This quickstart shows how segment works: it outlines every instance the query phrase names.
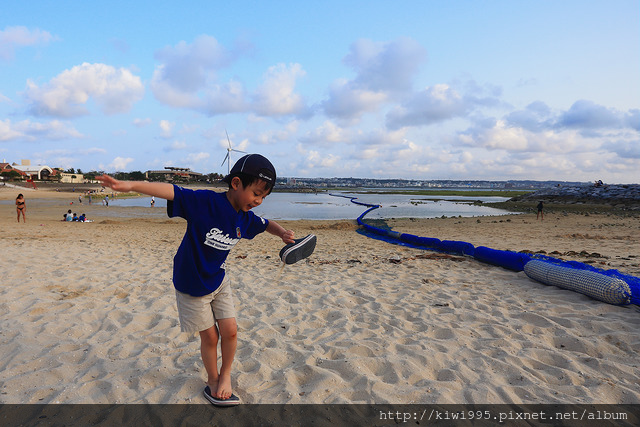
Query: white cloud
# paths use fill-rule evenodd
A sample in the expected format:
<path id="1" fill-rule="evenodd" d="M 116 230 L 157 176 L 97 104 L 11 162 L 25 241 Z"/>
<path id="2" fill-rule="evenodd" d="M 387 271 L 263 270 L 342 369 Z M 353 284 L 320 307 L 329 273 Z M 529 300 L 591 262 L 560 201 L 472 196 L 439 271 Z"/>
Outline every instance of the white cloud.
<path id="1" fill-rule="evenodd" d="M 296 146 L 297 156 L 295 156 L 296 160 L 289 165 L 291 169 L 296 171 L 296 175 L 301 176 L 322 176 L 327 173 L 333 173 L 332 168 L 336 167 L 341 160 L 340 156 L 336 154 L 321 152 L 317 150 L 309 150 L 302 144 L 297 144 Z"/>
<path id="2" fill-rule="evenodd" d="M 22 139 L 25 137 L 24 133 L 17 130 L 15 126 L 11 122 L 8 118 L 4 120 L 0 120 L 0 141 L 6 141 Z"/>
<path id="3" fill-rule="evenodd" d="M 366 160 L 375 159 L 379 157 L 379 147 L 367 147 L 369 148 L 364 148 L 359 150 L 354 157 L 362 160 Z"/>
<path id="4" fill-rule="evenodd" d="M 71 168 L 69 167 L 77 168 L 79 161 L 83 160 L 84 156 L 98 155 L 102 156 L 108 152 L 104 149 L 95 147 L 89 147 L 85 148 L 59 148 L 48 150 L 41 152 L 34 152 L 32 156 L 36 159 L 31 161 L 32 163 L 52 166 L 56 167 Z"/>
<path id="5" fill-rule="evenodd" d="M 244 47 L 234 51 L 225 48 L 213 37 L 206 35 L 200 35 L 191 45 L 183 41 L 174 46 L 168 46 L 158 51 L 155 56 L 161 63 L 154 71 L 150 86 L 155 97 L 161 102 L 173 107 L 194 109 L 211 114 L 218 114 L 242 111 L 245 106 L 245 97 L 244 90 L 241 84 L 233 81 L 225 84 L 217 83 L 217 74 L 218 70 L 229 66 L 244 51 Z"/>
<path id="6" fill-rule="evenodd" d="M 616 110 L 602 106 L 586 100 L 578 100 L 567 111 L 561 114 L 558 120 L 558 126 L 565 128 L 598 129 L 620 127 L 624 122 L 625 117 L 622 113 Z"/>
<path id="7" fill-rule="evenodd" d="M 74 149 L 75 152 L 81 155 L 106 154 L 107 152 L 108 151 L 102 148 L 94 147 L 90 147 L 88 148 L 84 148 Z"/>
<path id="8" fill-rule="evenodd" d="M 166 150 L 169 151 L 179 150 L 183 150 L 187 149 L 187 145 L 185 141 L 174 141 L 168 146 Z"/>
<path id="9" fill-rule="evenodd" d="M 162 120 L 159 122 L 159 126 L 161 130 L 161 137 L 164 138 L 171 138 L 173 135 L 173 128 L 175 127 L 175 123 L 171 122 L 167 120 Z"/>
<path id="10" fill-rule="evenodd" d="M 468 130 L 460 134 L 459 140 L 463 145 L 487 148 L 491 150 L 505 150 L 511 152 L 540 152 L 569 153 L 590 150 L 596 148 L 597 143 L 592 140 L 582 137 L 577 130 L 549 130 L 531 131 L 525 128 L 511 125 L 505 120 L 497 120 L 490 126 L 479 126 Z"/>
<path id="11" fill-rule="evenodd" d="M 541 129 L 553 127 L 553 113 L 550 108 L 544 103 L 540 101 L 537 101 L 530 104 L 523 110 L 517 110 L 510 113 L 505 117 L 505 119 L 509 125 L 518 126 L 531 131 L 540 131 Z"/>
<path id="12" fill-rule="evenodd" d="M 300 141 L 306 144 L 313 144 L 324 145 L 338 143 L 342 142 L 347 143 L 349 138 L 346 131 L 331 121 L 325 121 L 323 124 L 312 130 L 307 132 L 307 133 L 299 138 Z"/>
<path id="13" fill-rule="evenodd" d="M 194 93 L 205 87 L 210 79 L 214 77 L 216 70 L 230 65 L 234 58 L 235 54 L 225 48 L 213 37 L 206 35 L 201 35 L 195 39 L 191 45 L 183 41 L 174 46 L 168 46 L 156 52 L 155 57 L 162 62 L 162 66 L 155 71 L 159 71 L 154 77 L 155 82 L 161 81 L 166 82 L 175 89 L 185 93 Z"/>
<path id="14" fill-rule="evenodd" d="M 294 115 L 303 113 L 306 108 L 302 96 L 299 94 L 295 93 L 295 88 L 296 80 L 302 77 L 306 74 L 300 64 L 279 64 L 269 68 L 264 78 L 264 82 L 257 90 L 253 97 L 254 101 L 254 110 L 259 114 L 265 116 L 271 116 Z"/>
<path id="15" fill-rule="evenodd" d="M 317 151 L 308 151 L 305 159 L 306 167 L 310 169 L 327 168 L 333 167 L 339 159 L 339 157 L 335 155 L 331 154 L 321 153 Z"/>
<path id="16" fill-rule="evenodd" d="M 27 46 L 46 45 L 55 38 L 49 32 L 38 29 L 31 30 L 23 26 L 7 26 L 4 30 L 0 31 L 0 59 L 8 60 L 13 59 L 16 49 Z"/>
<path id="17" fill-rule="evenodd" d="M 137 127 L 144 127 L 150 125 L 152 122 L 153 121 L 149 118 L 143 118 L 145 119 L 139 118 L 135 118 L 133 121 L 133 125 Z"/>
<path id="18" fill-rule="evenodd" d="M 525 109 L 511 112 L 502 119 L 479 118 L 469 129 L 458 134 L 458 144 L 489 151 L 483 152 L 486 157 L 502 152 L 509 159 L 510 165 L 503 165 L 502 176 L 529 174 L 538 178 L 554 177 L 556 179 L 583 179 L 600 168 L 610 170 L 610 176 L 624 176 L 622 171 L 626 166 L 630 172 L 636 172 L 638 167 L 627 167 L 631 163 L 636 162 L 640 155 L 635 147 L 639 146 L 638 132 L 634 129 L 634 109 L 626 112 L 604 107 L 588 101 L 576 101 L 567 111 L 555 111 L 542 102 L 538 101 L 528 105 Z M 548 165 L 548 173 L 544 174 L 542 163 Z M 617 162 L 622 166 L 618 169 L 609 166 Z M 620 180 L 627 182 L 628 178 Z"/>
<path id="19" fill-rule="evenodd" d="M 326 115 L 342 120 L 356 120 L 365 113 L 378 110 L 382 104 L 388 100 L 388 93 L 372 91 L 367 89 L 357 88 L 352 87 L 350 82 L 343 80 L 338 80 L 331 84 L 329 91 L 329 99 L 323 103 L 324 111 Z"/>
<path id="20" fill-rule="evenodd" d="M 261 131 L 251 137 L 251 142 L 256 144 L 265 145 L 277 145 L 284 142 L 284 143 L 297 138 L 299 123 L 297 120 L 292 120 L 287 123 L 278 126 L 274 129 Z"/>
<path id="21" fill-rule="evenodd" d="M 84 63 L 63 72 L 41 87 L 29 80 L 27 83 L 26 98 L 31 103 L 30 110 L 36 116 L 74 117 L 90 113 L 85 105 L 92 99 L 105 114 L 115 114 L 129 111 L 134 103 L 142 99 L 144 88 L 140 78 L 132 74 L 129 70 L 122 68 L 117 69 L 109 65 Z"/>
<path id="22" fill-rule="evenodd" d="M 403 130 L 393 131 L 389 131 L 379 128 L 378 128 L 365 132 L 361 132 L 353 138 L 357 143 L 359 145 L 368 146 L 379 146 L 384 147 L 389 150 L 394 150 L 406 144 L 405 136 L 406 132 Z"/>
<path id="23" fill-rule="evenodd" d="M 474 158 L 473 154 L 468 151 L 465 151 L 460 154 L 460 157 L 459 161 L 465 164 L 467 164 L 471 163 L 474 159 Z"/>
<path id="24" fill-rule="evenodd" d="M 202 101 L 198 98 L 197 102 L 193 102 L 193 108 L 202 110 L 205 114 L 212 115 L 224 114 L 240 112 L 245 112 L 249 110 L 246 91 L 242 84 L 236 81 L 231 81 L 224 84 L 219 84 L 211 85 L 203 95 Z"/>
<path id="25" fill-rule="evenodd" d="M 202 101 L 193 93 L 184 91 L 172 86 L 171 81 L 164 79 L 162 75 L 164 67 L 164 65 L 160 65 L 154 72 L 150 86 L 153 93 L 156 99 L 161 102 L 172 107 L 181 108 L 200 108 L 202 105 Z"/>
<path id="26" fill-rule="evenodd" d="M 419 67 L 426 57 L 426 50 L 413 39 L 404 37 L 388 42 L 376 42 L 366 39 L 359 39 L 351 45 L 350 52 L 344 59 L 344 63 L 350 66 L 356 71 L 357 75 L 352 84 L 357 88 L 364 88 L 368 90 L 384 92 L 405 92 L 411 89 L 414 79 Z"/>
<path id="27" fill-rule="evenodd" d="M 390 42 L 380 43 L 365 39 L 359 40 L 352 44 L 349 53 L 344 59 L 344 63 L 354 69 L 356 76 L 353 80 L 339 79 L 331 84 L 329 98 L 322 103 L 325 112 L 328 116 L 346 120 L 358 119 L 362 114 L 379 109 L 384 103 L 405 95 L 410 91 L 419 66 L 424 60 L 426 56 L 425 50 L 415 41 L 409 38 L 401 38 Z"/>
<path id="28" fill-rule="evenodd" d="M 218 72 L 232 64 L 237 57 L 244 53 L 244 49 L 229 50 L 219 44 L 215 38 L 205 35 L 198 37 L 191 45 L 181 41 L 178 45 L 166 47 L 158 52 L 155 57 L 161 61 L 154 71 L 150 86 L 155 96 L 159 101 L 172 107 L 192 109 L 208 115 L 213 115 L 246 112 L 268 117 L 290 115 L 308 115 L 308 110 L 301 95 L 295 92 L 296 81 L 306 74 L 299 64 L 279 64 L 268 69 L 265 74 L 263 83 L 253 94 L 247 91 L 242 82 L 235 80 L 224 82 L 219 81 Z"/>
<path id="29" fill-rule="evenodd" d="M 379 176 L 394 177 L 408 176 L 409 173 L 422 171 L 428 168 L 428 164 L 433 160 L 430 155 L 430 149 L 428 145 L 419 144 L 407 138 L 404 131 L 388 132 L 380 130 L 360 134 L 357 138 L 353 152 L 350 157 L 361 162 L 367 169 L 360 172 L 364 176 L 370 176 L 374 173 Z"/>
<path id="30" fill-rule="evenodd" d="M 640 159 L 640 139 L 637 138 L 621 139 L 605 143 L 603 147 L 610 151 L 614 153 L 622 159 Z"/>
<path id="31" fill-rule="evenodd" d="M 586 135 L 598 135 L 598 132 L 605 132 L 613 130 L 629 129 L 640 130 L 640 110 L 632 109 L 626 112 L 603 106 L 587 100 L 580 100 L 573 103 L 567 111 L 554 111 L 544 103 L 540 101 L 533 102 L 523 110 L 516 110 L 506 115 L 505 119 L 509 125 L 521 127 L 531 131 L 562 130 L 576 130 Z"/>
<path id="32" fill-rule="evenodd" d="M 117 157 L 113 159 L 113 161 L 107 166 L 110 168 L 115 171 L 126 171 L 129 164 L 133 162 L 134 160 L 133 158 L 129 157 L 125 158 L 121 157 Z"/>
<path id="33" fill-rule="evenodd" d="M 625 122 L 626 126 L 639 132 L 640 132 L 640 109 L 631 109 L 627 114 L 625 118 Z"/>
<path id="34" fill-rule="evenodd" d="M 401 106 L 395 107 L 387 116 L 387 124 L 389 128 L 396 129 L 407 126 L 415 126 L 426 125 L 450 119 L 464 115 L 469 107 L 460 94 L 445 84 L 437 84 L 426 89 L 416 94 L 407 102 Z"/>
<path id="35" fill-rule="evenodd" d="M 398 129 L 404 127 L 411 127 L 424 126 L 443 122 L 457 118 L 466 118 L 481 108 L 488 108 L 500 105 L 500 88 L 488 85 L 481 86 L 472 80 L 464 83 L 461 90 L 456 89 L 446 84 L 436 84 L 414 94 L 402 103 L 391 109 L 386 117 L 386 124 L 391 129 Z"/>
<path id="36" fill-rule="evenodd" d="M 505 126 L 504 121 L 499 120 L 494 128 L 490 129 L 482 136 L 481 140 L 484 147 L 491 149 L 502 149 L 510 151 L 530 151 L 529 144 L 528 135 L 525 130 L 521 128 L 509 127 Z"/>
<path id="37" fill-rule="evenodd" d="M 210 158 L 210 154 L 206 152 L 201 152 L 197 153 L 192 153 L 187 156 L 187 161 L 190 163 L 200 163 L 209 159 Z"/>
<path id="38" fill-rule="evenodd" d="M 74 128 L 63 122 L 56 120 L 44 123 L 34 122 L 28 120 L 24 120 L 13 124 L 10 119 L 0 120 L 0 141 L 36 141 L 40 139 L 52 140 L 56 141 L 59 140 L 83 138 L 84 136 Z"/>
<path id="39" fill-rule="evenodd" d="M 233 148 L 240 151 L 246 152 L 248 151 L 249 143 L 250 143 L 249 139 L 245 138 L 240 141 L 241 142 L 234 141 L 233 146 Z M 235 153 L 237 154 L 235 155 L 242 156 L 242 154 Z M 225 147 L 225 149 L 228 145 L 228 143 Z"/>

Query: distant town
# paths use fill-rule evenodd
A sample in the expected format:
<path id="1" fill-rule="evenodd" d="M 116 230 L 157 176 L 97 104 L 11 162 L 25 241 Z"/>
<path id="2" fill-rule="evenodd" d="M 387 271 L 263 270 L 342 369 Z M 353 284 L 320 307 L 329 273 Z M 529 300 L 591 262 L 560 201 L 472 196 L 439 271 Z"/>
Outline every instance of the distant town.
<path id="1" fill-rule="evenodd" d="M 499 181 L 483 180 L 429 180 L 383 179 L 343 177 L 321 178 L 287 177 L 278 177 L 277 182 L 277 189 L 292 190 L 334 188 L 456 188 L 499 189 L 517 189 L 528 190 L 569 185 L 574 186 L 591 185 L 593 183 L 558 181 L 512 180 Z M 84 172 L 80 169 L 69 168 L 65 169 L 39 165 L 31 165 L 31 161 L 23 159 L 20 164 L 3 161 L 0 165 L 0 178 L 3 182 L 22 181 L 29 183 L 41 182 L 46 183 L 81 184 L 97 183 L 95 177 L 105 173 L 104 171 L 94 171 Z M 110 173 L 118 179 L 129 180 L 142 180 L 166 182 L 182 184 L 216 184 L 224 176 L 217 173 L 199 173 L 183 167 L 172 167 L 168 166 L 161 170 L 122 172 Z"/>
<path id="2" fill-rule="evenodd" d="M 278 178 L 278 185 L 284 188 L 340 188 L 344 187 L 351 188 L 414 188 L 418 189 L 441 188 L 466 188 L 489 189 L 512 189 L 533 190 L 542 188 L 553 187 L 560 185 L 588 185 L 588 183 L 578 182 L 554 181 L 514 180 L 499 181 L 483 180 L 423 180 L 389 179 L 351 178 L 342 178 L 335 177 L 331 178 Z"/>

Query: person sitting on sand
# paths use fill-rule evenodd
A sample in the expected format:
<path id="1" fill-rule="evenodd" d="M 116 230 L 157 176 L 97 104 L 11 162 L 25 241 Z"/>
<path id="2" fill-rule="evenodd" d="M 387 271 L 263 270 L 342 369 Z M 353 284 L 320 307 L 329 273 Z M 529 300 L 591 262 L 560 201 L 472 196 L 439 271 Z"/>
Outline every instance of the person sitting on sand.
<path id="1" fill-rule="evenodd" d="M 26 209 L 26 203 L 24 197 L 22 193 L 20 193 L 17 197 L 15 202 L 16 206 L 17 214 L 17 222 L 20 222 L 20 216 L 22 213 L 23 221 L 24 222 L 26 222 L 26 215 L 25 217 Z"/>
<path id="2" fill-rule="evenodd" d="M 66 216 L 66 221 L 70 221 L 69 222 L 73 220 L 73 215 L 71 210 L 69 209 Z"/>
<path id="3" fill-rule="evenodd" d="M 187 220 L 187 230 L 174 258 L 173 277 L 181 330 L 188 333 L 198 332 L 201 340 L 201 356 L 207 375 L 207 383 L 203 394 L 211 404 L 226 406 L 238 404 L 240 399 L 232 393 L 231 378 L 231 369 L 237 345 L 237 323 L 230 282 L 225 271 L 225 261 L 230 251 L 241 238 L 251 239 L 265 231 L 281 238 L 284 243 L 294 243 L 294 232 L 285 229 L 274 221 L 258 217 L 251 210 L 260 205 L 271 192 L 276 181 L 276 171 L 269 160 L 259 154 L 249 154 L 238 160 L 224 181 L 229 187 L 227 192 L 221 193 L 208 190 L 191 190 L 167 183 L 132 181 L 120 181 L 105 175 L 96 178 L 105 186 L 120 192 L 137 192 L 166 199 L 168 217 L 181 217 Z M 218 371 L 217 358 L 217 344 L 220 339 L 222 364 Z"/>

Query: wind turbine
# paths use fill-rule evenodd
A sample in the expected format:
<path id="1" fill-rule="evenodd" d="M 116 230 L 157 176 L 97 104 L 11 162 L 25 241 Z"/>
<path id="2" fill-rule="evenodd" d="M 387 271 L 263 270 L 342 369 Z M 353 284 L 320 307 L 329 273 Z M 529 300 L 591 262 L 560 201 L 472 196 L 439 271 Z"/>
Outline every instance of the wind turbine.
<path id="1" fill-rule="evenodd" d="M 233 152 L 246 153 L 246 152 L 238 150 L 232 148 L 231 142 L 229 138 L 228 133 L 225 128 L 226 137 L 227 135 L 228 144 L 227 153 L 221 165 L 222 166 L 226 161 L 228 164 L 228 175 L 230 172 L 230 154 L 233 150 Z"/>

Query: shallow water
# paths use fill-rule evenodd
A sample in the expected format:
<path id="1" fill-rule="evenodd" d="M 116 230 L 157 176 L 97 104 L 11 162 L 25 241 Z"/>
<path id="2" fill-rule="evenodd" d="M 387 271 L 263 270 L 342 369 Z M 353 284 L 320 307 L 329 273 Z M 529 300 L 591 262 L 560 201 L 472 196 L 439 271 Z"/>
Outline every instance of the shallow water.
<path id="1" fill-rule="evenodd" d="M 263 204 L 253 210 L 257 215 L 276 220 L 296 220 L 300 219 L 319 220 L 332 220 L 355 219 L 365 211 L 367 207 L 352 203 L 349 197 L 355 197 L 358 202 L 382 205 L 382 208 L 374 210 L 366 218 L 415 218 L 454 217 L 468 217 L 498 215 L 505 215 L 512 212 L 479 205 L 472 205 L 474 201 L 497 202 L 508 200 L 504 197 L 483 197 L 437 196 L 391 194 L 361 194 L 345 192 L 335 192 L 331 194 L 322 192 L 317 194 L 303 193 L 273 193 L 266 198 Z M 144 197 L 113 199 L 109 201 L 109 207 L 104 206 L 101 199 L 88 204 L 86 197 L 81 205 L 76 199 L 70 208 L 79 213 L 84 210 L 93 217 L 109 216 L 120 217 L 143 217 L 166 218 L 166 200 L 155 197 L 155 207 L 151 208 L 151 197 Z M 28 206 L 34 203 L 44 206 L 62 204 L 58 199 L 27 199 Z M 13 205 L 14 200 L 0 201 L 0 205 Z"/>
<path id="2" fill-rule="evenodd" d="M 425 218 L 461 216 L 466 217 L 509 214 L 510 212 L 493 208 L 470 204 L 476 201 L 491 202 L 506 201 L 504 197 L 423 196 L 388 194 L 359 194 L 343 192 L 332 193 L 342 196 L 357 197 L 357 202 L 382 205 L 382 208 L 375 210 L 366 216 L 370 218 L 401 218 L 406 217 Z M 368 208 L 352 203 L 349 198 L 333 196 L 327 193 L 312 194 L 304 193 L 273 193 L 264 200 L 263 204 L 253 210 L 257 215 L 277 220 L 294 220 L 301 219 L 322 220 L 355 219 Z M 110 201 L 110 207 L 139 207 L 131 212 L 132 216 L 142 215 L 165 216 L 166 200 L 156 198 L 155 208 L 150 208 L 151 197 L 117 199 Z M 149 208 L 141 212 L 141 208 Z M 464 199 L 465 203 L 457 202 Z"/>

